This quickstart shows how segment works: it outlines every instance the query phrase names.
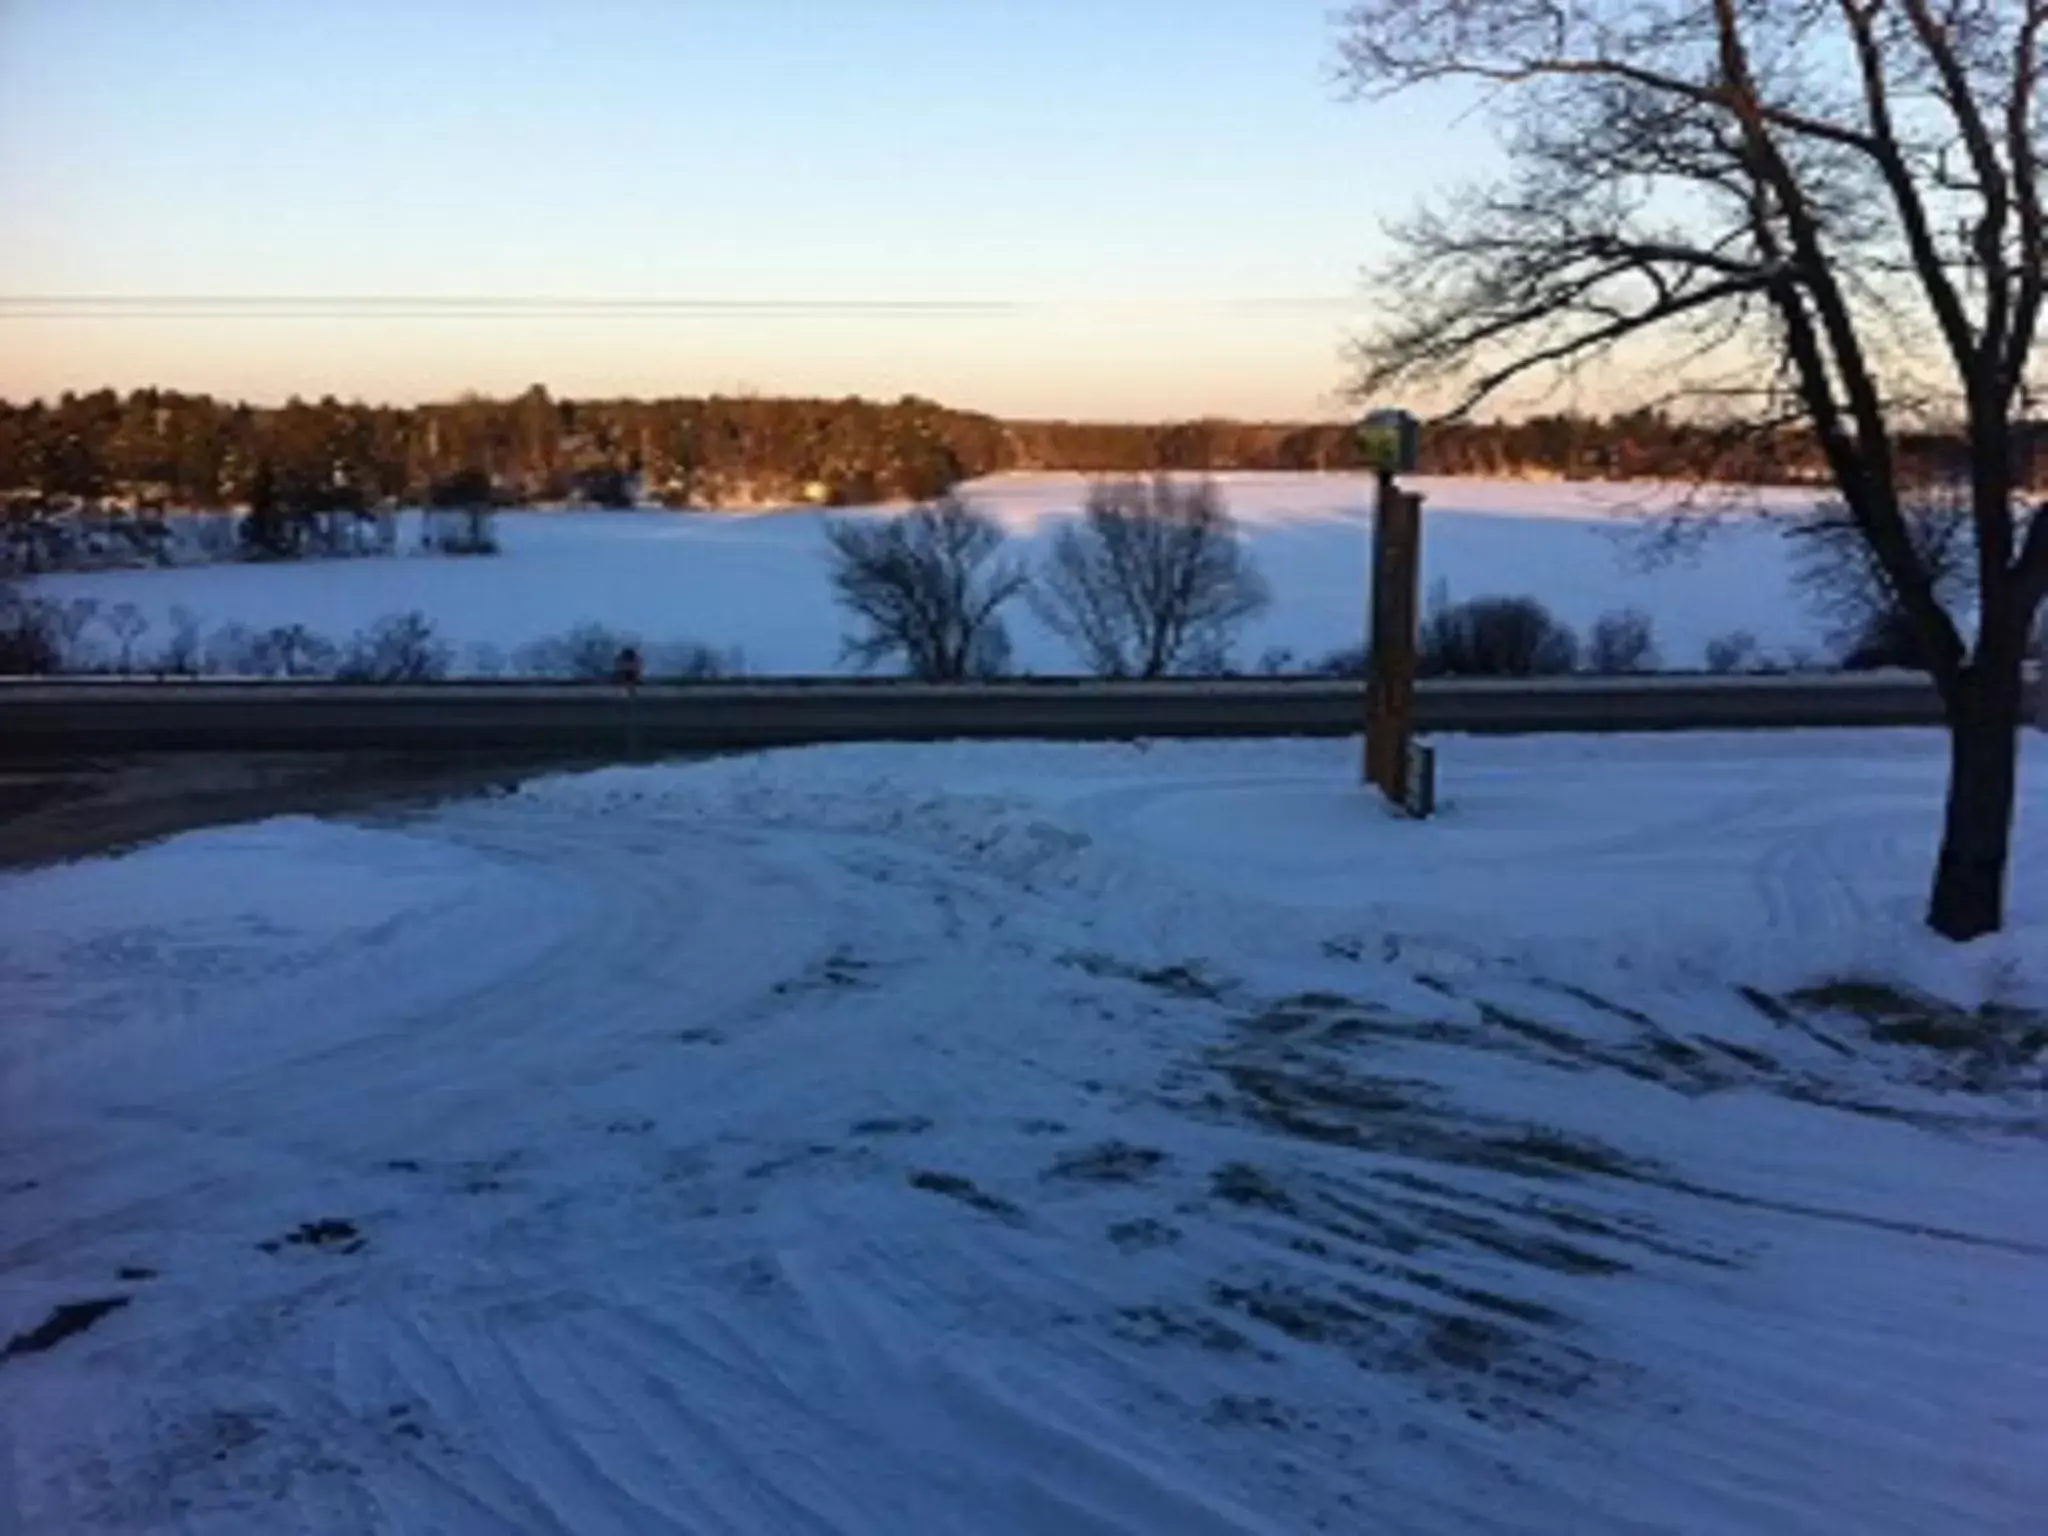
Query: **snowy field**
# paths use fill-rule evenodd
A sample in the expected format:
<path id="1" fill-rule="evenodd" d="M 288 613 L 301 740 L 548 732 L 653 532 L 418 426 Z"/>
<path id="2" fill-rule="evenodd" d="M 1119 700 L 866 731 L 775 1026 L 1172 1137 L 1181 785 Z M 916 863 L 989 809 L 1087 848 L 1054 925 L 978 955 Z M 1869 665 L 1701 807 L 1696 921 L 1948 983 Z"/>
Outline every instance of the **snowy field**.
<path id="1" fill-rule="evenodd" d="M 1962 1017 L 1843 977 L 1941 996 L 2019 1031 L 2048 987 L 2048 758 L 2025 763 L 2014 930 L 1958 952 L 1917 928 L 1945 757 L 1929 733 L 1443 742 L 1446 815 L 1428 826 L 1388 818 L 1355 785 L 1355 743 L 830 748 L 552 779 L 436 811 L 345 823 L 295 819 L 189 835 L 128 856 L 0 877 L 0 1413 L 0 1527 L 37 1532 L 1092 1532 L 2023 1533 L 2048 1503 L 2048 1235 L 2040 1049 L 1940 1049 Z"/>
<path id="2" fill-rule="evenodd" d="M 505 554 L 489 560 L 434 558 L 103 572 L 43 579 L 38 588 L 52 595 L 137 603 L 163 639 L 172 607 L 186 606 L 211 629 L 236 622 L 262 628 L 299 623 L 339 641 L 390 613 L 419 608 L 434 620 L 467 669 L 488 668 L 518 646 L 594 621 L 652 642 L 688 641 L 741 650 L 751 671 L 814 674 L 839 667 L 842 626 L 827 584 L 819 513 L 701 514 L 651 511 L 512 512 L 499 520 Z M 1604 611 L 1634 605 L 1651 612 L 1667 667 L 1699 668 L 1709 639 L 1747 629 L 1777 661 L 1828 655 L 1823 635 L 1791 583 L 1786 542 L 1776 527 L 1755 518 L 1724 528 L 1696 557 L 1647 573 L 1640 568 L 1642 510 L 1658 495 L 1651 488 L 1417 479 L 1426 497 L 1425 583 L 1445 582 L 1453 598 L 1534 594 L 1582 632 Z M 1247 631 L 1237 659 L 1248 667 L 1276 647 L 1309 662 L 1362 641 L 1371 483 L 1360 476 L 1280 475 L 1220 476 L 1228 505 L 1244 525 L 1276 598 L 1271 612 Z M 1081 506 L 1087 482 L 1073 475 L 979 481 L 966 492 L 1014 533 L 1024 554 L 1042 555 L 1048 532 Z M 1018 605 L 1011 618 L 1020 666 L 1042 672 L 1077 671 L 1073 655 Z M 1808 493 L 1776 492 L 1778 507 L 1810 506 Z"/>

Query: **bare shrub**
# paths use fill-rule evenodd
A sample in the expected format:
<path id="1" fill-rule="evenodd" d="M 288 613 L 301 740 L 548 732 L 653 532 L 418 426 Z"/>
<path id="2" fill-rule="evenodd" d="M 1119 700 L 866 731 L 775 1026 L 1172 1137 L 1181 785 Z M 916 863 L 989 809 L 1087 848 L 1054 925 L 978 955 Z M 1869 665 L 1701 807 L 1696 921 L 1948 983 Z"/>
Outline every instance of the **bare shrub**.
<path id="1" fill-rule="evenodd" d="M 1786 535 L 1793 543 L 1794 578 L 1814 612 L 1825 622 L 1845 669 L 1898 667 L 1929 671 L 1932 662 L 1921 627 L 1915 624 L 1886 569 L 1846 504 L 1834 501 L 1793 524 Z M 1950 612 L 1965 612 L 1977 602 L 1978 576 L 1975 524 L 1968 485 L 1943 481 L 1902 492 L 1901 509 L 1906 534 L 1919 569 L 1926 574 L 1933 596 Z"/>
<path id="2" fill-rule="evenodd" d="M 346 682 L 405 683 L 445 678 L 452 662 L 452 648 L 437 637 L 434 624 L 423 613 L 414 610 L 383 618 L 351 639 L 340 659 L 337 675 Z"/>
<path id="3" fill-rule="evenodd" d="M 1047 627 L 1070 643 L 1093 672 L 1106 677 L 1158 677 L 1177 672 L 1224 671 L 1232 642 L 1242 625 L 1269 605 L 1270 591 L 1243 545 L 1214 482 L 1179 483 L 1164 475 L 1148 480 L 1101 481 L 1091 489 L 1081 522 L 1060 530 L 1033 598 L 1033 609 Z"/>
<path id="4" fill-rule="evenodd" d="M 122 602 L 115 605 L 106 612 L 104 623 L 116 642 L 115 664 L 118 671 L 125 674 L 133 670 L 136 644 L 149 629 L 149 621 L 137 605 L 131 602 Z"/>
<path id="5" fill-rule="evenodd" d="M 948 496 L 892 518 L 842 518 L 825 524 L 831 580 L 837 601 L 860 625 L 845 641 L 846 654 L 866 668 L 896 657 L 910 675 L 932 682 L 1001 675 L 1009 665 L 1010 643 L 1000 609 L 1028 586 L 1025 568 L 1005 554 L 1003 529 L 958 497 Z"/>
<path id="6" fill-rule="evenodd" d="M 585 681 L 607 681 L 612 678 L 619 655 L 626 648 L 640 649 L 641 636 L 595 623 L 583 623 L 564 634 L 530 642 L 518 648 L 513 657 L 512 670 L 519 675 Z"/>
<path id="7" fill-rule="evenodd" d="M 1760 671 L 1764 659 L 1760 643 L 1754 634 L 1746 630 L 1735 630 L 1709 640 L 1705 652 L 1707 670 L 1717 674 Z"/>
<path id="8" fill-rule="evenodd" d="M 170 635 L 154 660 L 153 670 L 165 675 L 195 676 L 203 669 L 204 650 L 199 619 L 188 609 L 180 605 L 172 608 L 169 615 Z"/>
<path id="9" fill-rule="evenodd" d="M 1371 652 L 1368 647 L 1361 645 L 1341 648 L 1327 653 L 1312 669 L 1315 675 L 1340 679 L 1365 679 L 1370 673 Z"/>
<path id="10" fill-rule="evenodd" d="M 1643 673 L 1658 670 L 1660 658 L 1654 635 L 1653 621 L 1647 612 L 1636 608 L 1625 608 L 1602 614 L 1592 628 L 1586 649 L 1586 665 L 1593 672 L 1612 675 Z"/>
<path id="11" fill-rule="evenodd" d="M 92 648 L 86 644 L 85 637 L 98 619 L 101 607 L 96 599 L 80 598 L 67 601 L 50 599 L 36 600 L 48 615 L 48 620 L 58 635 L 62 669 L 67 670 L 88 670 L 93 662 Z"/>
<path id="12" fill-rule="evenodd" d="M 267 663 L 262 674 L 292 678 L 313 678 L 333 675 L 338 663 L 339 653 L 334 644 L 301 623 L 271 627 L 260 636 L 259 643 Z"/>
<path id="13" fill-rule="evenodd" d="M 261 634 L 246 624 L 235 622 L 220 627 L 205 641 L 204 668 L 209 673 L 231 676 L 268 676 L 269 656 Z"/>
<path id="14" fill-rule="evenodd" d="M 494 678 L 503 675 L 507 669 L 507 657 L 502 648 L 487 642 L 470 645 L 464 652 L 461 670 L 468 675 L 481 678 Z"/>
<path id="15" fill-rule="evenodd" d="M 64 670 L 66 645 L 54 606 L 45 600 L 34 598 L 0 583 L 0 676 L 46 676 Z"/>
<path id="16" fill-rule="evenodd" d="M 340 654 L 332 643 L 300 624 L 276 626 L 260 630 L 241 623 L 231 623 L 214 632 L 205 647 L 205 671 L 221 675 L 266 678 L 305 678 L 329 676 L 335 672 Z"/>
<path id="17" fill-rule="evenodd" d="M 1545 676 L 1571 672 L 1578 662 L 1579 642 L 1575 632 L 1532 597 L 1484 597 L 1453 604 L 1441 587 L 1433 597 L 1419 637 L 1419 671 L 1426 676 Z"/>
<path id="18" fill-rule="evenodd" d="M 645 674 L 648 679 L 660 681 L 713 681 L 742 675 L 745 670 L 744 658 L 738 649 L 719 649 L 696 641 L 668 641 L 649 645 L 645 658 Z"/>

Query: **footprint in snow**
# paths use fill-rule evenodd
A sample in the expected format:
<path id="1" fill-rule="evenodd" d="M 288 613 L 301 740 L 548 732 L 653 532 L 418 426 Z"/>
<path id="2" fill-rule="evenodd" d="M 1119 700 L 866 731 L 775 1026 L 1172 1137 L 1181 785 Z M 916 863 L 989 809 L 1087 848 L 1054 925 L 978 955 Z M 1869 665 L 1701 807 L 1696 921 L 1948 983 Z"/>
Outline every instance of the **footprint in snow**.
<path id="1" fill-rule="evenodd" d="M 338 1218 L 325 1218 L 304 1223 L 282 1237 L 263 1241 L 257 1245 L 262 1252 L 275 1254 L 287 1247 L 307 1248 L 346 1254 L 361 1251 L 368 1239 L 352 1221 Z"/>

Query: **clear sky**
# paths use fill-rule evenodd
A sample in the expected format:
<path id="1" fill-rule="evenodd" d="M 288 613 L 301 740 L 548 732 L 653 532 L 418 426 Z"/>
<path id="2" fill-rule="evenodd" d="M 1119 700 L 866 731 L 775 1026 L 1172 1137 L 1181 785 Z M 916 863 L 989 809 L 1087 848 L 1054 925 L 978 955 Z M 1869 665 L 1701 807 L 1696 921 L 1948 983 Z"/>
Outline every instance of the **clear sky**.
<path id="1" fill-rule="evenodd" d="M 1486 136 L 1445 102 L 1370 108 L 1344 102 L 1333 79 L 1330 0 L 288 0 L 0 0 L 0 295 L 414 296 L 846 301 L 989 300 L 1024 306 L 999 315 L 736 315 L 648 318 L 0 318 L 0 396 L 152 383 L 273 400 L 295 391 L 405 401 L 544 383 L 559 393 L 919 393 L 1004 414 L 1151 418 L 1206 414 L 1289 417 L 1338 409 L 1346 313 L 1299 304 L 1351 297 L 1384 219 L 1487 163 Z"/>

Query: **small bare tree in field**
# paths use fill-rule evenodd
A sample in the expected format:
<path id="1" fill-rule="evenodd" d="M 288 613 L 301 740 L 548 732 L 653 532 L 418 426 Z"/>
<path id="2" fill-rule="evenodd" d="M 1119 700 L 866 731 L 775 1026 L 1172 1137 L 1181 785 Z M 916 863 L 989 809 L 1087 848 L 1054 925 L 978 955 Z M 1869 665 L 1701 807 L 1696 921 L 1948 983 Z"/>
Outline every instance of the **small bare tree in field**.
<path id="1" fill-rule="evenodd" d="M 1267 606 L 1270 595 L 1212 482 L 1179 483 L 1163 475 L 1148 481 L 1110 481 L 1092 487 L 1081 521 L 1060 530 L 1032 601 L 1041 621 L 1075 647 L 1089 667 L 1101 676 L 1155 678 L 1178 672 L 1222 670 L 1237 629 Z"/>
<path id="2" fill-rule="evenodd" d="M 52 603 L 31 597 L 0 581 L 0 676 L 42 676 L 64 671 L 67 644 Z"/>
<path id="3" fill-rule="evenodd" d="M 1765 665 L 1762 647 L 1754 632 L 1738 629 L 1710 638 L 1704 649 L 1706 668 L 1712 674 L 1721 675 L 1756 672 Z"/>
<path id="4" fill-rule="evenodd" d="M 154 661 L 154 669 L 164 675 L 195 676 L 202 670 L 203 652 L 200 623 L 196 614 L 181 605 L 174 605 L 169 614 L 170 637 Z"/>
<path id="5" fill-rule="evenodd" d="M 124 675 L 133 670 L 136 644 L 149 629 L 149 620 L 132 601 L 114 604 L 105 617 L 105 622 L 116 643 L 116 669 Z"/>
<path id="6" fill-rule="evenodd" d="M 1654 636 L 1654 623 L 1648 612 L 1633 607 L 1605 612 L 1594 623 L 1587 642 L 1585 660 L 1589 670 L 1602 675 L 1622 675 L 1657 671 L 1661 660 Z"/>
<path id="7" fill-rule="evenodd" d="M 1009 667 L 1010 643 L 1000 610 L 1027 587 L 1025 568 L 1004 552 L 1005 535 L 1001 527 L 958 497 L 949 496 L 896 517 L 839 519 L 826 523 L 831 579 L 837 600 L 861 626 L 845 643 L 848 655 L 868 668 L 895 656 L 911 675 L 927 681 L 948 682 L 999 675 Z"/>
<path id="8" fill-rule="evenodd" d="M 1952 746 L 1948 802 L 1927 922 L 1958 941 L 2002 926 L 2027 637 L 2048 585 L 2048 516 L 2022 512 L 2018 447 L 2043 364 L 2036 347 L 2048 281 L 2048 212 L 2042 188 L 2045 0 L 1358 0 L 1340 21 L 1342 65 L 1357 91 L 1376 98 L 1448 82 L 1481 92 L 1499 126 L 1508 168 L 1399 228 L 1400 255 L 1382 274 L 1388 320 L 1360 341 L 1362 390 L 1413 382 L 1447 390 L 1466 409 L 1516 380 L 1583 367 L 1652 332 L 1685 349 L 1662 365 L 1683 375 L 1710 364 L 1765 395 L 1765 417 L 1802 421 L 1818 443 L 1850 520 L 1918 638 L 1945 706 Z M 1944 414 L 1968 440 L 1970 537 L 1977 572 L 1975 613 L 1946 601 L 1911 531 L 1901 481 L 1899 435 Z"/>

